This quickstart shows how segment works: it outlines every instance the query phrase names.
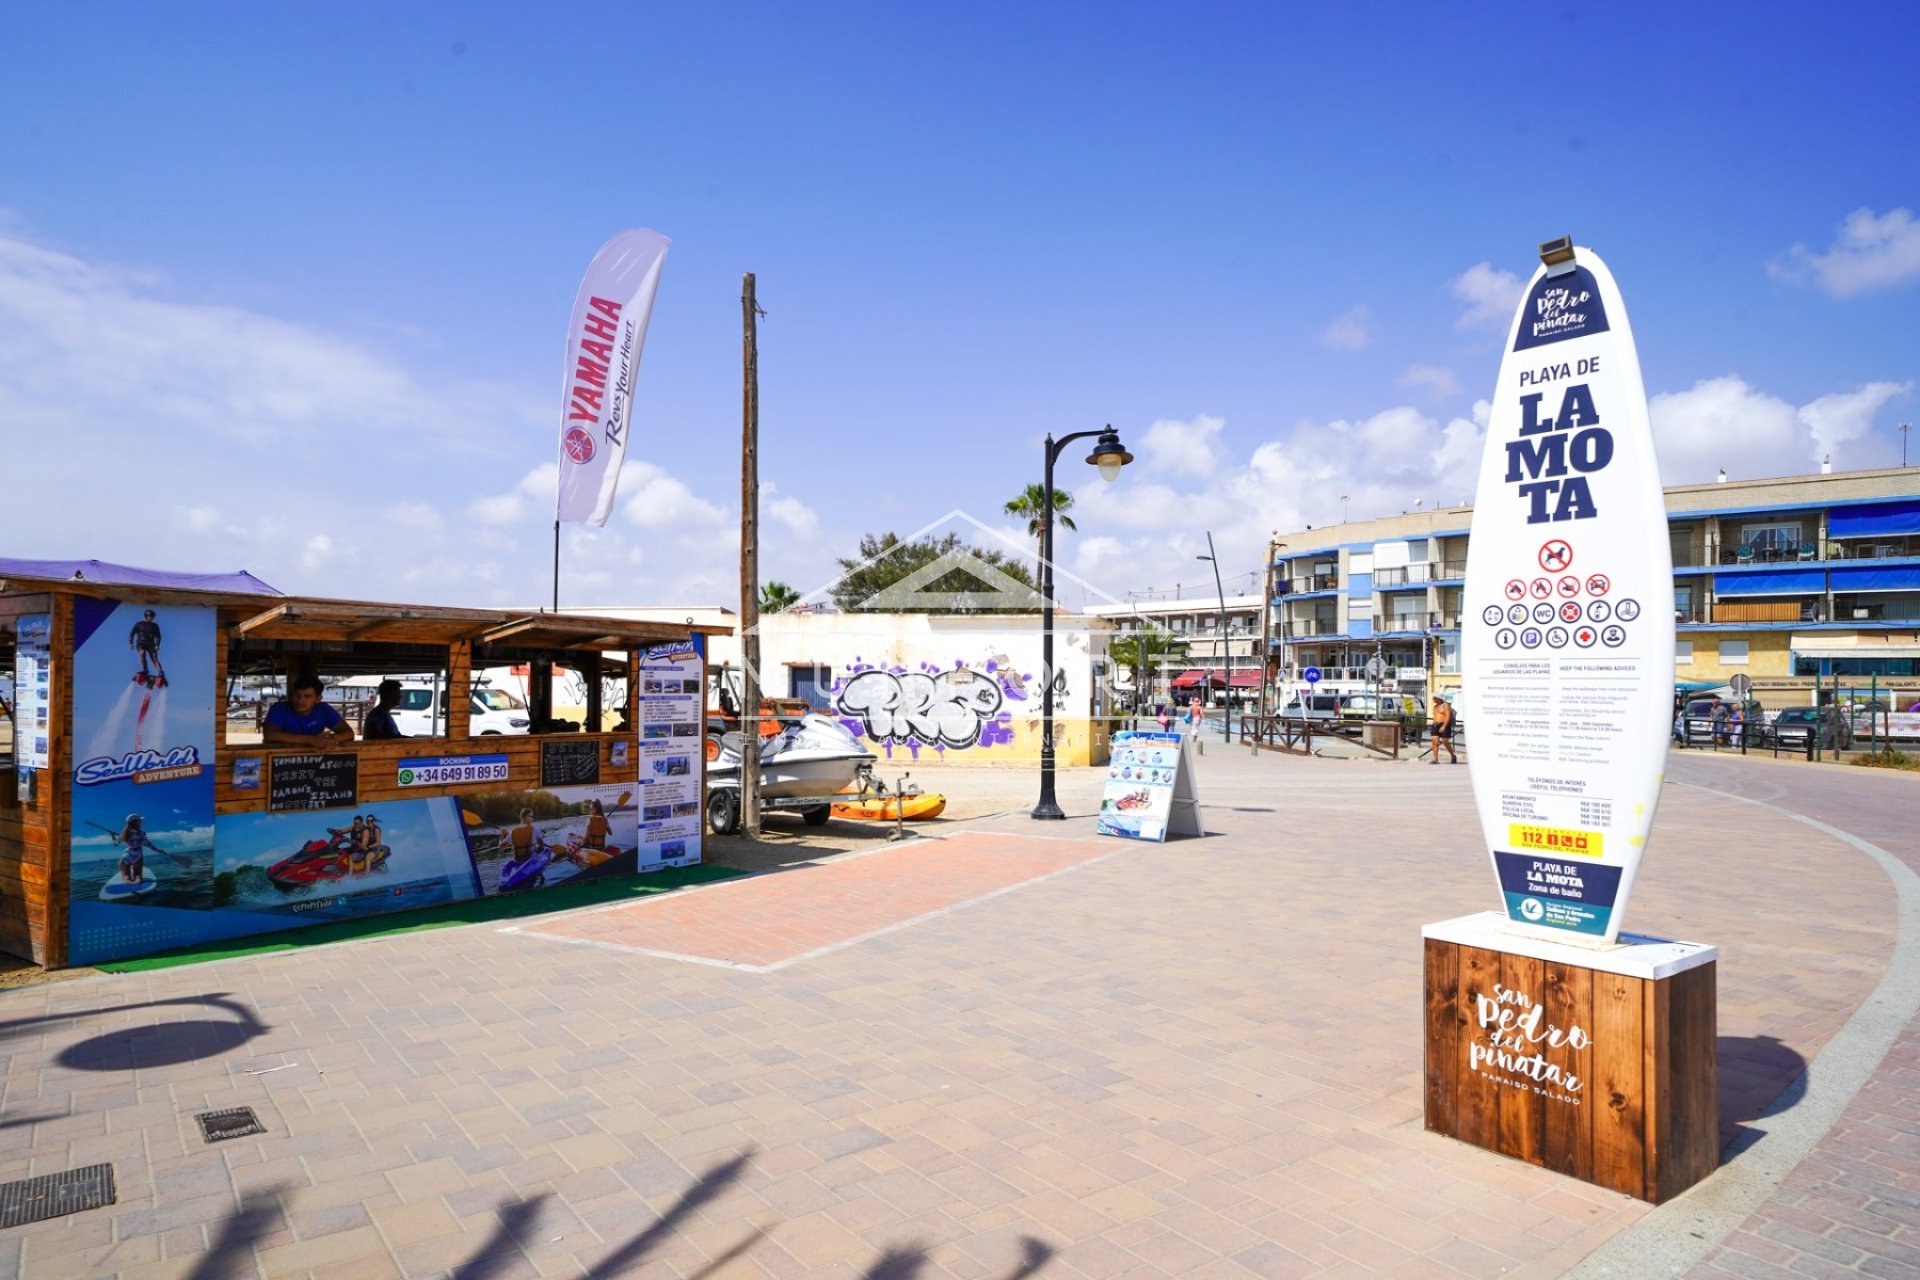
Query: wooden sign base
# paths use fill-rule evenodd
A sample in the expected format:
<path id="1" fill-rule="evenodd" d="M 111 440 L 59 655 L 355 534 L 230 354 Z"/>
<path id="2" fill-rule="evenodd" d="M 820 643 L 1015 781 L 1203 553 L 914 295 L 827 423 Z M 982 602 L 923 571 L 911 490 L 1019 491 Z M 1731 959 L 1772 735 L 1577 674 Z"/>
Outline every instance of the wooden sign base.
<path id="1" fill-rule="evenodd" d="M 1426 1013 L 1425 1063 L 1427 1129 L 1647 1201 L 1662 1203 L 1711 1173 L 1717 1167 L 1716 947 L 1623 934 L 1617 947 L 1594 949 L 1510 932 L 1504 915 L 1490 912 L 1424 926 Z"/>

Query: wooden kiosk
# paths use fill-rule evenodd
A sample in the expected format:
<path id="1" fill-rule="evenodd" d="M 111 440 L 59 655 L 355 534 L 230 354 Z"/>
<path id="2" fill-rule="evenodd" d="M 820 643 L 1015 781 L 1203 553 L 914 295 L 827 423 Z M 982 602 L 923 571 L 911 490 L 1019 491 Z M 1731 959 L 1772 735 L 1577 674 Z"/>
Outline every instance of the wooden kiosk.
<path id="1" fill-rule="evenodd" d="M 1714 1171 L 1718 1158 L 1715 991 L 1717 948 L 1623 934 L 1620 945 L 1603 948 L 1578 946 L 1510 931 L 1502 914 L 1490 911 L 1424 927 L 1426 1007 L 1425 1068 L 1427 1129 L 1650 1202 L 1664 1202 Z"/>
<path id="2" fill-rule="evenodd" d="M 490 894 L 504 887 L 475 857 L 509 848 L 505 807 L 519 795 L 543 797 L 544 835 L 556 836 L 570 805 L 596 822 L 573 824 L 594 846 L 555 872 L 608 874 L 699 860 L 704 635 L 717 629 L 553 613 L 527 613 L 284 597 L 248 575 L 170 575 L 91 564 L 66 577 L 0 568 L 0 673 L 15 677 L 0 803 L 0 950 L 52 967 L 163 950 L 200 927 L 220 938 L 329 920 L 329 904 L 352 898 L 356 916 Z M 444 692 L 444 733 L 314 751 L 264 746 L 250 684 L 272 699 L 295 677 L 317 677 L 330 689 L 347 676 L 426 675 Z M 503 666 L 526 672 L 527 733 L 469 737 L 476 672 Z M 150 833 L 148 881 L 112 873 L 137 815 Z M 584 692 L 584 722 L 554 716 L 556 670 Z M 390 843 L 353 851 L 362 818 L 385 821 Z M 73 922 L 106 918 L 114 927 L 76 947 Z M 361 703 L 328 699 L 353 722 Z M 150 646 L 141 620 L 166 632 Z"/>

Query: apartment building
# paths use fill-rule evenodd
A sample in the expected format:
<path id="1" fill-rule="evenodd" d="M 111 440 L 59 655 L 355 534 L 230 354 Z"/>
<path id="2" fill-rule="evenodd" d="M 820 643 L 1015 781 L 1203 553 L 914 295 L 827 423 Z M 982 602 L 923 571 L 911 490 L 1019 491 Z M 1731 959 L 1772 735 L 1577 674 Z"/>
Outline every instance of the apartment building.
<path id="1" fill-rule="evenodd" d="M 1260 595 L 1216 596 L 1186 596 L 1088 607 L 1080 612 L 1112 623 L 1115 638 L 1150 630 L 1164 633 L 1176 643 L 1177 653 L 1156 661 L 1146 675 L 1144 696 L 1153 700 L 1180 699 L 1196 695 L 1211 706 L 1231 696 L 1236 704 L 1253 702 L 1261 685 L 1264 641 L 1261 614 L 1264 602 Z M 1115 690 L 1132 692 L 1135 673 L 1116 666 L 1112 677 Z"/>
<path id="2" fill-rule="evenodd" d="M 1864 688 L 1871 681 L 1920 697 L 1920 467 L 1672 486 L 1664 492 L 1674 568 L 1673 605 L 1677 631 L 1676 683 L 1706 685 L 1746 673 L 1762 701 L 1780 705 L 1811 702 L 1816 679 Z M 1272 544 L 1268 634 L 1275 680 L 1284 687 L 1311 665 L 1330 678 L 1357 678 L 1369 659 L 1380 657 L 1403 686 L 1424 685 L 1439 693 L 1459 686 L 1459 643 L 1471 508 L 1462 505 L 1286 534 Z"/>

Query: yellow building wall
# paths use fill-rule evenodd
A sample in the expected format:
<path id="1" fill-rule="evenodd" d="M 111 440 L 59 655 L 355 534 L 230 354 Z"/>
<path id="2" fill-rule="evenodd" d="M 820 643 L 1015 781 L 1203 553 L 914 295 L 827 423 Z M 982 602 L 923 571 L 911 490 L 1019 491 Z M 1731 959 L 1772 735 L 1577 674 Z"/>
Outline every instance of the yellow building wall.
<path id="1" fill-rule="evenodd" d="M 1677 639 L 1692 642 L 1692 661 L 1676 663 L 1676 680 L 1722 682 L 1742 673 L 1756 681 L 1776 679 L 1791 676 L 1790 632 L 1783 629 L 1746 632 L 1683 632 Z M 1748 656 L 1745 663 L 1723 661 L 1720 645 L 1729 640 L 1747 642 Z"/>

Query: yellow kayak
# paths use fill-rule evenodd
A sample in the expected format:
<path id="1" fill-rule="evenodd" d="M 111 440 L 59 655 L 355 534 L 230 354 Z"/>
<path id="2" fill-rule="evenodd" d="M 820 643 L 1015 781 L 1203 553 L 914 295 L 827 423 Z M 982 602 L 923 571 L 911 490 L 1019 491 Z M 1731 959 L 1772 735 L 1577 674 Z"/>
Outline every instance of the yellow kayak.
<path id="1" fill-rule="evenodd" d="M 893 821 L 897 819 L 920 820 L 936 817 L 944 810 L 947 802 L 944 794 L 910 794 L 903 799 L 895 796 L 853 798 L 832 804 L 832 816 L 837 818 Z"/>

